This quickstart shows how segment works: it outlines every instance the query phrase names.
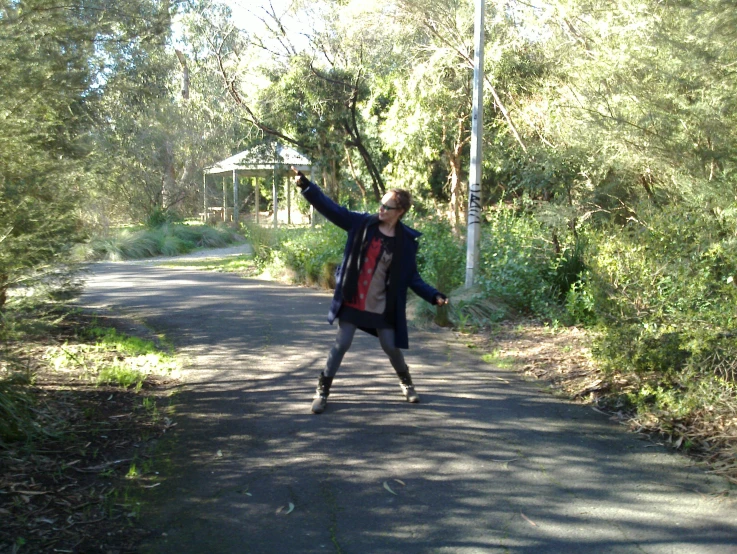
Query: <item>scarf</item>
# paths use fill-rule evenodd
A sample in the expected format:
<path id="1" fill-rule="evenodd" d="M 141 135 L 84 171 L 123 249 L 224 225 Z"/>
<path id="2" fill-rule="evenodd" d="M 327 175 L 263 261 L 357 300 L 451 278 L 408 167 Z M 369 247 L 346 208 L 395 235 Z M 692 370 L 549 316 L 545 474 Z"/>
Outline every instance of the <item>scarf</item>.
<path id="1" fill-rule="evenodd" d="M 378 223 L 378 215 L 372 215 L 367 217 L 356 232 L 347 258 L 345 262 L 345 267 L 343 277 L 343 286 L 342 293 L 343 299 L 350 302 L 355 298 L 357 291 L 358 278 L 363 258 L 363 255 L 368 245 L 366 240 L 369 227 Z"/>

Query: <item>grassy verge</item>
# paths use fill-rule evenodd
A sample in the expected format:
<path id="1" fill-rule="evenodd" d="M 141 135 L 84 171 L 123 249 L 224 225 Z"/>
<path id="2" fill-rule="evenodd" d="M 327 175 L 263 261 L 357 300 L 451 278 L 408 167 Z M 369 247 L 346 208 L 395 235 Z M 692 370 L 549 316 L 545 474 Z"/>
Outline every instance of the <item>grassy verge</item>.
<path id="1" fill-rule="evenodd" d="M 175 383 L 176 359 L 156 338 L 145 340 L 120 333 L 99 318 L 55 308 L 43 325 L 24 326 L 19 322 L 0 352 L 0 446 L 0 552 L 132 552 L 145 533 L 136 520 L 148 489 L 157 486 L 163 463 L 160 438 L 173 424 L 169 410 L 170 392 Z"/>
<path id="2" fill-rule="evenodd" d="M 209 271 L 237 273 L 245 277 L 255 277 L 261 275 L 264 270 L 258 266 L 252 255 L 242 255 L 219 259 L 191 260 L 174 260 L 165 262 L 161 264 L 163 267 L 184 268 L 198 269 Z"/>

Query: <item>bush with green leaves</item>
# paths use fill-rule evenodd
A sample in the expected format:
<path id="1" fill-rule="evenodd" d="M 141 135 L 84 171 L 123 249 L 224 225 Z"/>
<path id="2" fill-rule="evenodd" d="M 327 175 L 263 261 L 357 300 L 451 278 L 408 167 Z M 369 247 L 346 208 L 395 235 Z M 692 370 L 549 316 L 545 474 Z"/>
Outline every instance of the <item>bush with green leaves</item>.
<path id="1" fill-rule="evenodd" d="M 487 297 L 499 299 L 515 311 L 547 317 L 557 317 L 560 310 L 557 268 L 561 259 L 548 238 L 550 232 L 539 220 L 518 205 L 510 204 L 500 204 L 490 212 L 488 223 L 482 229 L 480 247 L 480 259 L 477 283 Z"/>
<path id="2" fill-rule="evenodd" d="M 704 397 L 704 386 L 713 391 L 734 390 L 737 376 L 737 319 L 734 315 L 734 307 L 737 303 L 737 242 L 734 231 L 737 220 L 737 211 L 689 209 L 681 205 L 677 207 L 642 207 L 640 215 L 648 225 L 633 220 L 626 228 L 602 230 L 590 257 L 591 267 L 589 286 L 601 331 L 595 351 L 605 370 L 622 375 L 635 384 L 637 393 L 627 400 L 641 410 L 657 409 L 675 390 L 681 400 L 677 417 L 686 417 L 685 412 L 704 410 L 713 397 Z"/>
<path id="3" fill-rule="evenodd" d="M 447 294 L 463 285 L 465 277 L 465 266 L 466 250 L 464 237 L 455 231 L 449 221 L 436 217 L 432 217 L 416 221 L 413 226 L 422 233 L 417 258 L 418 269 L 424 280 Z"/>
<path id="4" fill-rule="evenodd" d="M 275 249 L 280 243 L 278 230 L 271 227 L 264 226 L 254 223 L 245 223 L 242 228 L 245 237 L 252 249 L 253 253 L 253 260 L 255 265 L 259 270 L 263 270 L 273 259 Z"/>
<path id="5" fill-rule="evenodd" d="M 341 261 L 346 238 L 346 232 L 336 226 L 329 224 L 306 228 L 286 229 L 281 230 L 278 252 L 276 254 L 278 261 L 292 272 L 295 278 L 308 284 L 331 288 L 335 286 L 334 276 L 337 268 Z"/>

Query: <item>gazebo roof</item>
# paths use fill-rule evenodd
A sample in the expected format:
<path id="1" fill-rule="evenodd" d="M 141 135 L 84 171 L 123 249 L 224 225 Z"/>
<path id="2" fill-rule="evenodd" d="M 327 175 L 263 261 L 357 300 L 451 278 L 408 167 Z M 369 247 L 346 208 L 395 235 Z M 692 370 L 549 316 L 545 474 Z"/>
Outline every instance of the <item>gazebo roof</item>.
<path id="1" fill-rule="evenodd" d="M 311 164 L 310 160 L 292 148 L 277 143 L 275 148 L 273 143 L 258 145 L 234 155 L 221 161 L 210 167 L 205 169 L 205 174 L 215 174 L 230 173 L 235 170 L 239 174 L 249 176 L 260 176 L 267 175 L 275 169 L 293 166 L 297 169 L 306 173 L 311 173 Z"/>

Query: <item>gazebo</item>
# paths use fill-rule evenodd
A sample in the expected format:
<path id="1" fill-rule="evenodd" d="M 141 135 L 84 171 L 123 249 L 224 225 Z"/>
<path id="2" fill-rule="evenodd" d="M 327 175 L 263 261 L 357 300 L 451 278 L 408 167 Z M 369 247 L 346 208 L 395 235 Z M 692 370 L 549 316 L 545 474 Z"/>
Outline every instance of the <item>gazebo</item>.
<path id="1" fill-rule="evenodd" d="M 312 175 L 313 170 L 310 160 L 292 148 L 278 143 L 268 143 L 255 146 L 225 159 L 203 170 L 203 218 L 206 222 L 213 215 L 221 216 L 222 221 L 233 221 L 235 225 L 239 220 L 238 200 L 239 177 L 251 178 L 254 186 L 256 223 L 259 223 L 259 207 L 260 199 L 259 188 L 256 179 L 272 177 L 273 212 L 274 226 L 278 226 L 278 184 L 284 177 L 286 171 L 292 166 L 306 174 Z M 208 201 L 207 182 L 207 175 L 223 175 L 223 185 L 222 206 L 211 206 Z M 287 185 L 285 189 L 287 223 L 291 223 L 291 205 L 292 187 Z M 228 185 L 225 175 L 232 174 L 233 202 L 232 213 L 227 206 L 228 194 Z"/>

